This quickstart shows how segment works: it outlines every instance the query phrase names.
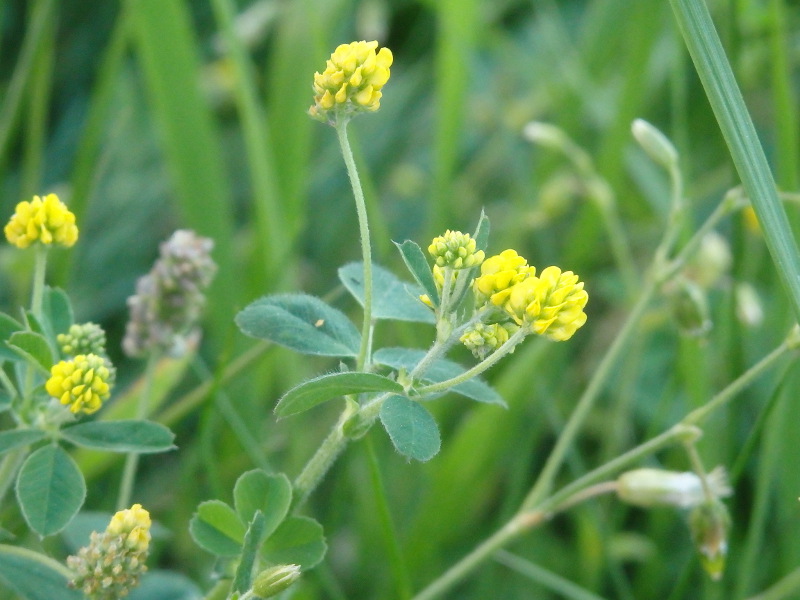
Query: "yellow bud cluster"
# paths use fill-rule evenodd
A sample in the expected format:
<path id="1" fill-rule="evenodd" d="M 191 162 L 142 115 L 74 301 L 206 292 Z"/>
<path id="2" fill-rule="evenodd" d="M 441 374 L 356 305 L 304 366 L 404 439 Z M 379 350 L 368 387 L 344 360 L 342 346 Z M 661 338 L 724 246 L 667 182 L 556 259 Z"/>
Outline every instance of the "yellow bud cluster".
<path id="1" fill-rule="evenodd" d="M 95 354 L 79 355 L 67 361 L 61 361 L 51 368 L 51 376 L 46 383 L 46 390 L 52 396 L 60 400 L 62 404 L 69 405 L 71 412 L 75 413 L 82 412 L 88 414 L 96 412 L 110 395 L 110 372 L 105 359 Z"/>
<path id="2" fill-rule="evenodd" d="M 390 77 L 390 69 L 393 59 L 391 51 L 387 48 L 382 48 L 376 52 L 378 41 L 359 41 L 338 46 L 327 62 L 326 69 L 321 73 L 315 73 L 313 88 L 315 93 L 314 104 L 308 111 L 311 116 L 320 120 L 327 120 L 329 114 L 340 114 L 349 115 L 360 112 L 375 112 L 380 106 L 381 90 Z"/>
<path id="3" fill-rule="evenodd" d="M 557 341 L 568 340 L 585 322 L 587 317 L 583 310 L 588 300 L 588 295 L 578 277 L 570 271 L 562 272 L 560 268 L 552 266 L 543 270 L 539 277 L 533 276 L 527 278 L 512 287 L 504 308 L 519 325 L 529 327 L 531 331 Z"/>
<path id="4" fill-rule="evenodd" d="M 457 231 L 447 230 L 444 235 L 434 238 L 428 249 L 429 254 L 435 259 L 436 267 L 449 267 L 455 269 L 467 269 L 481 264 L 484 259 L 484 251 L 476 249 L 476 241 L 470 235 Z"/>
<path id="5" fill-rule="evenodd" d="M 461 336 L 459 341 L 472 352 L 475 357 L 482 360 L 489 354 L 502 346 L 516 330 L 520 327 L 511 322 L 486 324 L 479 322 L 471 329 L 466 332 Z"/>
<path id="6" fill-rule="evenodd" d="M 10 243 L 22 249 L 26 248 L 35 242 L 39 242 L 46 245 L 58 244 L 69 248 L 78 240 L 78 230 L 75 224 L 75 215 L 61 202 L 56 194 L 49 194 L 43 199 L 38 196 L 34 196 L 32 202 L 24 201 L 17 204 L 15 212 L 4 229 L 5 236 Z"/>
<path id="7" fill-rule="evenodd" d="M 89 545 L 80 549 L 76 555 L 68 557 L 67 564 L 74 576 L 69 584 L 72 588 L 81 590 L 87 598 L 94 600 L 117 600 L 128 595 L 131 589 L 138 585 L 141 575 L 147 571 L 146 561 L 149 549 L 151 523 L 148 511 L 144 510 L 140 504 L 134 504 L 131 508 L 116 512 L 104 533 L 92 532 Z"/>

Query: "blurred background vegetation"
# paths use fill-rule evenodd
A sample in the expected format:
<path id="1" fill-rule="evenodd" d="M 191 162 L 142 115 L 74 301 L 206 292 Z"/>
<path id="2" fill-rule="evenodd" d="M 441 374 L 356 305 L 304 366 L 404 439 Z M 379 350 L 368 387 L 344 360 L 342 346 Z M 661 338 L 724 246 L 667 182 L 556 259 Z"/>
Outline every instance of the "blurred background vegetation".
<path id="1" fill-rule="evenodd" d="M 669 181 L 631 139 L 630 124 L 637 116 L 653 122 L 674 141 L 680 152 L 691 208 L 687 234 L 738 180 L 667 3 L 662 0 L 238 0 L 4 0 L 0 5 L 0 214 L 5 222 L 17 201 L 56 191 L 77 215 L 82 238 L 73 251 L 53 258 L 49 279 L 71 293 L 79 320 L 100 321 L 110 334 L 109 351 L 120 367 L 119 412 L 144 366 L 124 359 L 119 348 L 135 279 L 150 268 L 160 242 L 181 226 L 214 238 L 219 272 L 209 300 L 203 346 L 155 416 L 176 429 L 179 451 L 144 459 L 135 495 L 164 527 L 153 566 L 182 572 L 208 589 L 213 563 L 187 536 L 187 522 L 199 501 L 229 498 L 237 475 L 256 466 L 296 474 L 335 421 L 338 406 L 323 407 L 277 425 L 270 410 L 282 392 L 305 377 L 337 366 L 328 361 L 299 359 L 284 349 L 258 344 L 235 330 L 232 316 L 247 303 L 265 293 L 296 290 L 325 296 L 358 320 L 358 309 L 338 288 L 336 268 L 360 257 L 351 195 L 333 131 L 307 117 L 312 77 L 338 43 L 375 38 L 396 57 L 379 113 L 355 121 L 351 131 L 371 210 L 376 260 L 400 273 L 403 266 L 391 242 L 412 238 L 422 245 L 446 228 L 472 230 L 483 207 L 492 221 L 490 253 L 512 247 L 540 268 L 553 263 L 580 274 L 590 294 L 588 324 L 568 344 L 529 341 L 489 375 L 510 406 L 507 410 L 446 397 L 432 406 L 443 430 L 443 452 L 425 465 L 402 461 L 378 427 L 372 433 L 410 581 L 418 590 L 512 516 L 528 489 L 585 382 L 622 322 L 632 300 L 585 182 L 562 154 L 527 143 L 521 130 L 531 119 L 557 124 L 594 158 L 597 173 L 611 186 L 640 278 L 666 220 Z M 800 566 L 797 370 L 785 363 L 708 422 L 700 448 L 707 465 L 724 464 L 732 473 L 736 492 L 729 502 L 733 520 L 727 575 L 711 584 L 698 566 L 683 513 L 630 509 L 608 497 L 580 506 L 509 548 L 546 571 L 511 574 L 508 565 L 490 561 L 448 598 L 537 598 L 692 599 L 749 597 Z M 700 337 L 684 335 L 665 301 L 656 302 L 567 463 L 563 483 L 668 427 L 777 345 L 791 324 L 790 311 L 757 228 L 736 215 L 721 226 L 722 276 L 706 289 L 713 328 Z M 782 0 L 709 0 L 710 7 L 782 190 L 800 192 L 797 114 L 800 5 Z M 306 508 L 324 524 L 330 545 L 326 563 L 305 576 L 294 598 L 400 598 L 389 564 L 364 442 L 352 444 Z M 27 302 L 31 255 L 0 247 L 0 305 L 7 311 Z M 122 465 L 81 454 L 89 482 L 88 509 L 111 511 Z M 432 332 L 422 325 L 379 328 L 378 344 L 428 345 Z M 569 579 L 596 595 L 556 594 L 547 572 Z M 683 452 L 660 453 L 649 464 L 687 470 Z M 2 526 L 24 536 L 20 516 L 7 507 Z M 47 541 L 46 550 L 60 556 L 59 541 Z"/>

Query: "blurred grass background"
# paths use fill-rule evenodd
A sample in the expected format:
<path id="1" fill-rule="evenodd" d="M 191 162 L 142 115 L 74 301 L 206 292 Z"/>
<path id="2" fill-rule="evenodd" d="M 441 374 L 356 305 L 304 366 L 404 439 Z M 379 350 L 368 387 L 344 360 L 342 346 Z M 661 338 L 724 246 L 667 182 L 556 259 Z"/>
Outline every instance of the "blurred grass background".
<path id="1" fill-rule="evenodd" d="M 591 372 L 631 305 L 596 207 L 565 157 L 525 142 L 520 131 L 532 119 L 558 124 L 595 159 L 597 172 L 611 185 L 641 273 L 665 224 L 669 181 L 632 141 L 629 124 L 637 116 L 651 121 L 672 138 L 680 152 L 694 224 L 699 224 L 738 180 L 667 5 L 663 0 L 415 0 L 128 0 L 6 0 L 0 4 L 0 214 L 5 221 L 19 200 L 55 190 L 78 215 L 82 241 L 53 260 L 49 280 L 68 289 L 80 320 L 96 320 L 109 330 L 111 356 L 120 364 L 122 395 L 144 366 L 124 360 L 118 347 L 127 317 L 125 300 L 174 228 L 187 227 L 214 238 L 219 271 L 209 302 L 201 361 L 172 393 L 165 412 L 178 435 L 179 452 L 143 459 L 136 496 L 171 533 L 158 546 L 156 565 L 185 573 L 207 588 L 212 560 L 192 543 L 185 529 L 196 504 L 208 498 L 229 499 L 237 475 L 257 466 L 296 474 L 335 420 L 335 405 L 276 424 L 270 409 L 287 387 L 335 365 L 255 344 L 234 329 L 234 313 L 264 293 L 298 290 L 331 297 L 358 320 L 355 303 L 336 292 L 336 267 L 359 256 L 355 211 L 333 131 L 307 118 L 312 77 L 338 43 L 376 38 L 396 56 L 380 111 L 350 127 L 371 213 L 377 262 L 402 272 L 392 240 L 414 239 L 421 244 L 446 228 L 472 230 L 482 207 L 492 220 L 491 252 L 513 247 L 540 268 L 553 263 L 581 274 L 590 293 L 589 322 L 569 344 L 528 341 L 489 376 L 510 404 L 507 411 L 447 397 L 432 407 L 443 430 L 443 452 L 426 465 L 404 463 L 377 427 L 372 434 L 411 586 L 418 590 L 513 515 Z M 541 576 L 512 574 L 506 564 L 488 563 L 448 598 L 522 598 L 705 599 L 750 597 L 800 566 L 798 437 L 800 376 L 786 363 L 709 421 L 700 447 L 707 466 L 726 464 L 735 477 L 729 563 L 723 582 L 708 583 L 694 556 L 684 513 L 630 509 L 606 498 L 575 508 L 509 549 L 596 595 L 556 594 Z M 673 424 L 779 343 L 792 319 L 760 235 L 737 215 L 719 228 L 732 262 L 708 295 L 714 328 L 700 339 L 682 335 L 663 301 L 654 304 L 631 351 L 608 386 L 561 478 L 569 480 Z M 782 190 L 800 192 L 797 110 L 800 8 L 795 2 L 710 0 L 710 7 Z M 364 442 L 352 444 L 307 507 L 325 526 L 330 548 L 326 563 L 307 575 L 295 598 L 399 598 L 380 523 Z M 0 247 L 0 302 L 5 311 L 27 302 L 30 256 Z M 91 471 L 88 509 L 111 511 L 121 465 L 110 461 Z M 432 332 L 421 326 L 387 325 L 378 330 L 378 344 L 427 346 Z M 753 324 L 740 319 L 737 292 L 745 282 L 756 291 L 765 319 Z M 688 470 L 684 454 L 662 453 L 650 463 Z M 3 527 L 20 532 L 18 514 L 6 511 Z M 233 363 L 242 367 L 235 376 L 223 378 Z"/>

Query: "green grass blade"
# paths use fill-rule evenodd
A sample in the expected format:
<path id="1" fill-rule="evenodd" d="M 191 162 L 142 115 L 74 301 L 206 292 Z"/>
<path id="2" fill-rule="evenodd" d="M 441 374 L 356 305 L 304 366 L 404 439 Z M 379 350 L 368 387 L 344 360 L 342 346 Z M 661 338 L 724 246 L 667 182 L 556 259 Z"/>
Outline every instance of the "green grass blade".
<path id="1" fill-rule="evenodd" d="M 136 51 L 139 59 L 174 186 L 175 194 L 185 224 L 201 234 L 215 239 L 214 258 L 220 265 L 233 265 L 232 246 L 233 232 L 231 191 L 223 168 L 221 148 L 212 115 L 199 87 L 201 68 L 187 5 L 183 0 L 136 0 L 126 3 L 131 21 Z M 219 335 L 229 329 L 239 290 L 233 269 L 219 269 L 209 295 L 208 308 L 214 328 Z"/>
<path id="2" fill-rule="evenodd" d="M 26 33 L 12 77 L 8 86 L 5 90 L 2 105 L 0 109 L 0 164 L 4 163 L 10 142 L 23 107 L 22 102 L 24 94 L 30 80 L 34 75 L 33 66 L 42 47 L 42 40 L 49 29 L 54 5 L 54 0 L 43 0 L 35 4 L 31 16 L 30 25 Z"/>
<path id="3" fill-rule="evenodd" d="M 735 166 L 762 226 L 766 242 L 783 283 L 789 294 L 796 316 L 800 317 L 800 254 L 782 205 L 778 197 L 774 181 L 761 145 L 706 6 L 701 0 L 670 0 L 685 41 L 732 156 Z"/>
<path id="4" fill-rule="evenodd" d="M 211 4 L 225 44 L 225 50 L 233 65 L 235 73 L 233 91 L 241 122 L 253 199 L 256 237 L 266 274 L 265 281 L 272 281 L 281 274 L 280 266 L 284 263 L 289 246 L 286 241 L 282 204 L 278 202 L 279 196 L 275 175 L 274 162 L 267 134 L 267 127 L 256 88 L 255 70 L 233 25 L 235 9 L 231 0 L 213 0 Z"/>

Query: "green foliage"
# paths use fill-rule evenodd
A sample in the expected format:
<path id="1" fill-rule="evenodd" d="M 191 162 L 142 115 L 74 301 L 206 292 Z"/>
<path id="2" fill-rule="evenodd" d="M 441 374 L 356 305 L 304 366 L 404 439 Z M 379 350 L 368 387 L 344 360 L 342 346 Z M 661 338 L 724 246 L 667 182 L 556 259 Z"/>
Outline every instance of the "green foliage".
<path id="1" fill-rule="evenodd" d="M 237 315 L 236 322 L 242 332 L 250 336 L 271 341 L 304 354 L 328 356 L 353 357 L 357 354 L 361 336 L 346 316 L 317 298 L 302 294 L 287 294 L 276 296 L 266 297 L 252 303 Z"/>
<path id="2" fill-rule="evenodd" d="M 5 313 L 0 313 L 0 359 L 7 360 L 20 360 L 20 355 L 7 346 L 7 342 L 15 332 L 19 332 L 23 329 L 23 325 Z"/>
<path id="3" fill-rule="evenodd" d="M 0 453 L 4 453 L 16 448 L 34 443 L 45 438 L 47 434 L 43 431 L 38 429 L 18 429 L 0 432 Z"/>
<path id="4" fill-rule="evenodd" d="M 77 446 L 114 452 L 151 453 L 159 453 L 174 449 L 173 441 L 175 436 L 167 427 L 158 423 L 140 420 L 119 420 L 108 422 L 97 421 L 81 423 L 63 428 L 60 433 L 63 439 Z"/>
<path id="5" fill-rule="evenodd" d="M 441 445 L 440 433 L 434 419 L 424 406 L 403 396 L 392 395 L 381 406 L 380 417 L 381 421 L 398 452 L 409 458 L 424 462 L 430 460 L 439 452 Z"/>
<path id="6" fill-rule="evenodd" d="M 55 598 L 66 600 L 81 600 L 85 597 L 81 592 L 69 589 L 66 585 L 69 579 L 67 569 L 55 560 L 37 552 L 14 546 L 0 545 L 0 578 L 6 584 L 27 600 L 51 600 Z"/>
<path id="7" fill-rule="evenodd" d="M 376 363 L 388 366 L 397 370 L 411 371 L 416 367 L 425 355 L 425 351 L 406 348 L 382 348 L 375 352 L 374 359 Z M 501 396 L 486 383 L 479 378 L 473 378 L 452 387 L 448 390 L 479 402 L 494 404 L 505 406 L 505 402 Z M 437 359 L 420 378 L 423 383 L 439 383 L 453 378 L 463 374 L 465 370 L 461 365 L 446 359 Z"/>
<path id="8" fill-rule="evenodd" d="M 202 502 L 190 522 L 189 529 L 195 542 L 210 553 L 223 557 L 239 557 L 244 567 L 237 572 L 235 585 L 249 586 L 252 567 L 256 562 L 256 553 L 270 564 L 298 564 L 304 569 L 310 569 L 321 561 L 327 548 L 321 525 L 314 520 L 306 517 L 287 516 L 292 500 L 292 491 L 288 479 L 282 474 L 272 475 L 260 470 L 253 470 L 240 475 L 234 487 L 234 508 L 219 499 Z"/>
<path id="9" fill-rule="evenodd" d="M 268 536 L 274 531 L 287 515 L 291 503 L 292 493 L 291 485 L 287 477 L 282 474 L 269 474 L 261 470 L 252 470 L 242 474 L 236 481 L 233 493 L 236 512 L 243 523 L 249 523 L 254 519 L 256 512 L 260 511 L 264 519 L 264 535 Z"/>
<path id="10" fill-rule="evenodd" d="M 426 257 L 422 250 L 417 243 L 411 240 L 406 240 L 401 244 L 395 243 L 409 271 L 417 282 L 425 291 L 434 306 L 438 306 L 439 302 L 439 293 Z"/>
<path id="11" fill-rule="evenodd" d="M 287 518 L 267 540 L 262 550 L 262 555 L 264 559 L 273 564 L 299 564 L 303 570 L 308 570 L 319 564 L 324 557 L 327 549 L 322 527 L 317 521 L 308 517 L 301 517 L 293 516 Z"/>
<path id="12" fill-rule="evenodd" d="M 377 265 L 373 265 L 373 318 L 380 320 L 394 320 L 429 323 L 433 324 L 435 320 L 431 311 L 420 302 L 419 296 L 422 292 L 421 288 L 402 281 L 387 270 Z M 356 262 L 345 265 L 338 270 L 338 276 L 343 284 L 363 307 L 364 300 L 363 263 Z"/>
<path id="13" fill-rule="evenodd" d="M 337 397 L 365 393 L 384 392 L 403 393 L 403 386 L 392 379 L 373 373 L 342 372 L 323 375 L 305 382 L 288 391 L 279 401 L 275 409 L 275 413 L 279 418 L 283 418 L 301 413 L 322 403 Z"/>
<path id="14" fill-rule="evenodd" d="M 49 345 L 44 336 L 38 333 L 30 331 L 20 331 L 12 334 L 7 343 L 8 348 L 17 353 L 22 358 L 39 368 L 44 373 L 49 373 L 49 369 L 53 364 L 53 355 Z"/>
<path id="15" fill-rule="evenodd" d="M 16 483 L 17 498 L 26 521 L 31 529 L 42 538 L 59 532 L 69 523 L 83 504 L 86 494 L 86 487 L 83 476 L 76 463 L 63 449 L 56 445 L 47 445 L 34 452 L 26 459 L 21 468 Z"/>
<path id="16" fill-rule="evenodd" d="M 241 551 L 241 547 L 247 529 L 232 507 L 220 500 L 209 500 L 200 504 L 190 523 L 190 532 L 195 542 L 204 549 L 216 555 L 226 557 L 237 556 Z"/>

